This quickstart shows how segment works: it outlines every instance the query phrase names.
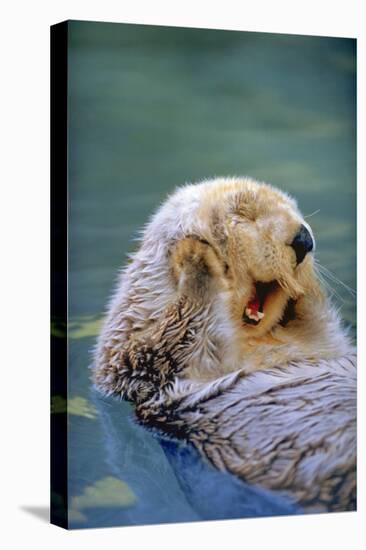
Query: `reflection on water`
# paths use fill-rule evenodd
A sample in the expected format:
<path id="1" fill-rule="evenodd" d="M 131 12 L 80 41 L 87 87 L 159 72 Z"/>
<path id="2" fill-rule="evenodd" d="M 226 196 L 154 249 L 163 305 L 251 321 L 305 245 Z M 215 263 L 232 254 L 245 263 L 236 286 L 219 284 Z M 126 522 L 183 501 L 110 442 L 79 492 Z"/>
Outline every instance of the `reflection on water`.
<path id="1" fill-rule="evenodd" d="M 351 288 L 355 286 L 355 44 L 352 40 L 296 36 L 71 22 L 69 36 L 69 193 L 70 203 L 69 298 L 69 507 L 71 527 L 120 525 L 292 513 L 296 512 L 291 503 L 248 487 L 232 477 L 216 472 L 201 462 L 191 449 L 160 440 L 133 423 L 130 404 L 97 397 L 90 389 L 88 365 L 106 303 L 126 254 L 134 248 L 138 230 L 170 191 L 182 183 L 219 175 L 247 175 L 270 182 L 294 195 L 316 234 L 318 260 Z M 355 300 L 342 286 L 330 280 L 335 299 L 346 322 L 355 330 Z M 53 413 L 62 412 L 64 404 L 54 395 Z M 62 336 L 63 327 L 54 326 L 54 332 Z"/>

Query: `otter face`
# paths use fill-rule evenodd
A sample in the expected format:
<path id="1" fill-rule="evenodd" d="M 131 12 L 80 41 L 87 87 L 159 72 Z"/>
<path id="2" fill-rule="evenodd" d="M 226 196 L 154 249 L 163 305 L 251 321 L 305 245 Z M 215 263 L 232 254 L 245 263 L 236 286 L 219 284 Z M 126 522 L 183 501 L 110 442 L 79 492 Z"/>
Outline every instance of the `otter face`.
<path id="1" fill-rule="evenodd" d="M 313 268 L 313 260 L 311 252 L 316 245 L 310 228 L 301 215 L 294 201 L 286 195 L 267 185 L 250 181 L 245 184 L 241 182 L 225 192 L 219 204 L 211 203 L 213 209 L 211 233 L 215 241 L 215 248 L 222 256 L 227 268 L 229 307 L 233 320 L 249 335 L 255 337 L 262 336 L 283 320 L 287 306 L 318 287 L 317 281 Z"/>

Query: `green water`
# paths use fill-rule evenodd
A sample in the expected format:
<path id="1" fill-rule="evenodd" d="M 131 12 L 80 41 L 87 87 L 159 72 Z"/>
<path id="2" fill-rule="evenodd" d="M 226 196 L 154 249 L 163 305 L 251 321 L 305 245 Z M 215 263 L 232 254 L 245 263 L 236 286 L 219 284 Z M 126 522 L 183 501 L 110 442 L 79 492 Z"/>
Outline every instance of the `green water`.
<path id="1" fill-rule="evenodd" d="M 69 28 L 69 311 L 70 318 L 69 377 L 69 468 L 70 520 L 73 527 L 201 519 L 206 516 L 189 499 L 158 442 L 130 422 L 130 405 L 107 400 L 103 403 L 90 392 L 88 365 L 102 315 L 119 269 L 134 246 L 133 240 L 138 230 L 169 192 L 182 183 L 220 175 L 246 175 L 269 182 L 294 195 L 304 215 L 315 214 L 308 218 L 317 239 L 317 259 L 346 284 L 355 289 L 355 204 L 356 198 L 355 41 L 343 39 L 110 24 L 71 22 Z M 345 321 L 355 334 L 355 300 L 342 286 L 331 283 L 337 294 L 334 298 Z"/>

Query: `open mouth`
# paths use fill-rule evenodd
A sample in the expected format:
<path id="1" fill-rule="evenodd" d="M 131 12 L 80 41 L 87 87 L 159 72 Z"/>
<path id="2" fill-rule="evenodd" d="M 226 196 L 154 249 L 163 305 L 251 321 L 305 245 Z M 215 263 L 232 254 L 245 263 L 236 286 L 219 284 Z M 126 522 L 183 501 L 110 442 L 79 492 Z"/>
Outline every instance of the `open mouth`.
<path id="1" fill-rule="evenodd" d="M 253 292 L 251 297 L 245 308 L 243 315 L 243 321 L 248 324 L 254 325 L 258 325 L 265 316 L 266 312 L 266 304 L 270 296 L 279 286 L 278 281 L 273 281 L 266 283 L 260 282 L 256 282 L 254 286 Z"/>

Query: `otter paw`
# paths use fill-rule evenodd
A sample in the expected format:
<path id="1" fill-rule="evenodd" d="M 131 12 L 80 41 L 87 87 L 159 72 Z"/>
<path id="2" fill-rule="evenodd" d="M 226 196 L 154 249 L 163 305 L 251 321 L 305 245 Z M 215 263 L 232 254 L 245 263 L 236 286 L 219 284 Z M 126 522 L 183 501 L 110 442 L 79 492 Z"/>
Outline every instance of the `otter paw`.
<path id="1" fill-rule="evenodd" d="M 222 286 L 222 281 L 224 273 L 224 267 L 222 262 L 213 248 L 209 243 L 194 237 L 186 237 L 176 243 L 171 253 L 170 258 L 173 276 L 180 291 L 185 294 L 196 295 L 201 296 L 209 291 Z"/>

